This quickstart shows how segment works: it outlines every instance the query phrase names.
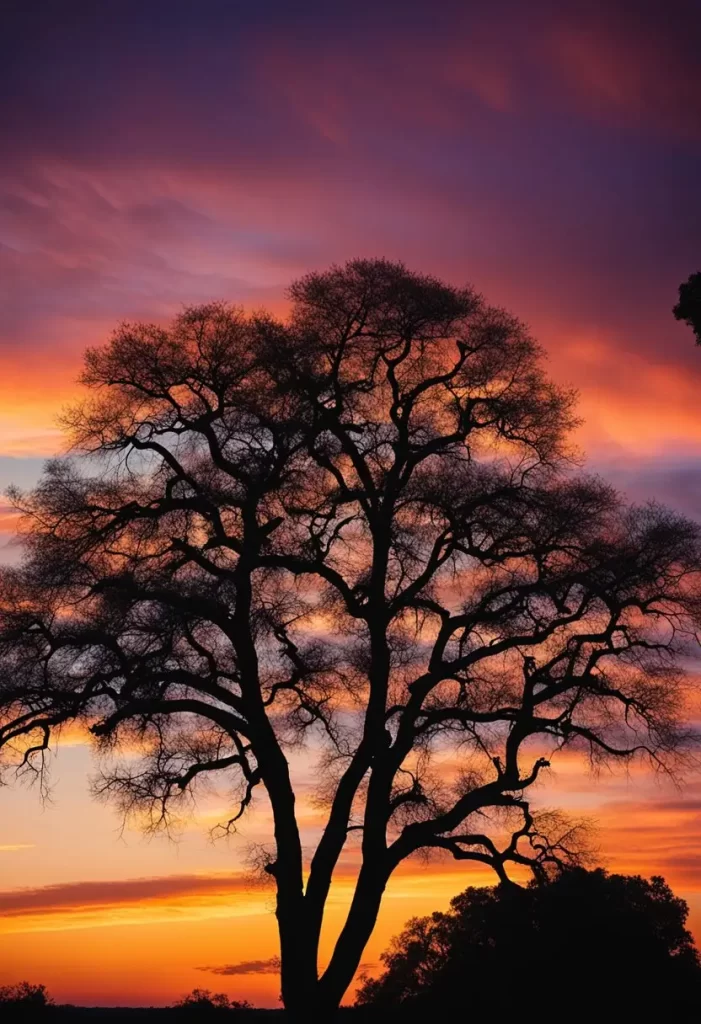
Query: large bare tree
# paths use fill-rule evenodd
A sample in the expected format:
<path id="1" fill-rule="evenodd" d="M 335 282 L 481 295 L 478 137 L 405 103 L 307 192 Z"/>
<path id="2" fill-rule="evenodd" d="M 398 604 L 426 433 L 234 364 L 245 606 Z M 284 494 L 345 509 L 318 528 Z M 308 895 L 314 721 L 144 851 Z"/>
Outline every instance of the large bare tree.
<path id="1" fill-rule="evenodd" d="M 118 752 L 121 739 L 143 750 L 142 762 L 114 760 L 97 785 L 127 809 L 149 810 L 154 828 L 204 777 L 224 779 L 234 794 L 229 831 L 259 792 L 266 792 L 274 822 L 274 849 L 265 866 L 276 884 L 283 1000 L 293 1020 L 329 1019 L 352 981 L 393 870 L 416 851 L 435 849 L 469 863 L 489 864 L 503 881 L 510 861 L 541 871 L 572 853 L 566 827 L 529 807 L 528 793 L 560 748 L 584 748 L 593 759 L 645 756 L 664 766 L 684 744 L 682 660 L 694 640 L 701 549 L 696 526 L 658 507 L 627 508 L 607 484 L 576 474 L 568 445 L 572 399 L 544 376 L 539 349 L 521 323 L 468 289 L 458 290 L 385 261 L 358 261 L 294 283 L 286 322 L 217 304 L 188 309 L 170 326 L 122 325 L 107 346 L 87 352 L 83 382 L 90 396 L 67 417 L 74 455 L 51 463 L 34 493 L 14 496 L 25 515 L 26 559 L 2 576 L 0 639 L 0 741 L 8 763 L 39 771 L 53 735 L 66 722 L 82 721 L 102 747 Z M 302 847 L 289 751 L 302 742 L 321 760 L 326 819 L 314 849 Z M 332 878 L 350 843 L 362 852 L 352 901 L 328 964 L 318 968 L 319 937 Z"/>

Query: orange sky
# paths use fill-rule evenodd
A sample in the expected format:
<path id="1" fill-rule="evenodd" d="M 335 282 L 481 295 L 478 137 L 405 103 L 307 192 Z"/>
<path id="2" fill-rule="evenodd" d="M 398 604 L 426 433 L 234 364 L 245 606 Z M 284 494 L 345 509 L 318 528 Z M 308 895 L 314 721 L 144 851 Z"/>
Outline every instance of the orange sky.
<path id="1" fill-rule="evenodd" d="M 227 805 L 214 793 L 199 805 L 194 815 L 173 838 L 146 839 L 132 828 L 122 832 L 112 810 L 95 804 L 87 793 L 87 778 L 93 767 L 88 747 L 69 739 L 55 759 L 51 797 L 42 805 L 37 794 L 20 787 L 4 790 L 0 845 L 3 884 L 0 893 L 0 983 L 21 977 L 44 982 L 60 1000 L 96 1003 L 164 1004 L 198 984 L 274 1006 L 278 992 L 276 975 L 264 967 L 277 951 L 272 890 L 254 876 L 245 856 L 252 845 L 270 838 L 270 826 L 264 803 L 259 802 L 234 839 L 210 843 L 206 833 L 224 814 Z M 591 777 L 576 757 L 561 758 L 536 796 L 537 805 L 563 807 L 597 822 L 601 860 L 609 869 L 646 874 L 661 872 L 690 903 L 695 931 L 701 935 L 701 882 L 698 853 L 701 842 L 701 780 L 690 779 L 683 791 L 639 771 Z M 441 860 L 408 862 L 391 882 L 378 927 L 363 960 L 371 968 L 389 939 L 410 916 L 446 907 L 449 899 L 468 884 L 489 884 L 490 875 Z M 330 899 L 325 949 L 347 906 L 353 869 L 352 852 Z M 312 840 L 319 817 L 301 789 L 300 817 L 307 840 Z"/>
<path id="2" fill-rule="evenodd" d="M 120 319 L 165 319 L 184 303 L 220 298 L 283 311 L 285 285 L 298 274 L 356 255 L 387 256 L 458 283 L 465 280 L 527 320 L 547 349 L 554 378 L 579 389 L 583 424 L 577 435 L 594 468 L 635 500 L 655 498 L 701 518 L 701 352 L 670 313 L 678 286 L 701 261 L 701 71 L 698 63 L 699 9 L 691 0 L 656 3 L 445 3 L 364 4 L 264 3 L 245 14 L 215 0 L 187 6 L 124 0 L 113 8 L 66 0 L 52 12 L 10 0 L 11 27 L 0 41 L 0 139 L 0 484 L 32 485 L 45 458 L 61 449 L 56 414 L 73 397 L 83 347 L 104 340 Z M 270 835 L 264 806 L 257 807 L 233 840 L 211 844 L 206 835 L 225 804 L 213 793 L 174 841 L 145 839 L 87 796 L 92 755 L 75 735 L 57 753 L 50 800 L 16 785 L 0 790 L 0 985 L 23 979 L 45 983 L 57 999 L 88 1003 L 167 1003 L 198 984 L 274 1006 L 278 982 L 268 963 L 276 951 L 270 893 L 247 875 L 246 850 Z M 614 870 L 660 873 L 691 903 L 693 924 L 701 940 L 701 778 L 689 777 L 683 790 L 641 773 L 590 778 L 577 761 L 560 762 L 538 793 L 539 804 L 585 813 L 598 821 L 602 862 Z M 370 965 L 407 917 L 441 907 L 477 875 L 437 861 L 408 864 L 394 881 L 365 960 Z M 13 516 L 0 497 L 0 561 L 17 559 Z M 328 932 L 339 924 L 350 886 L 345 875 L 334 890 Z M 301 801 L 306 839 L 312 842 L 318 820 L 303 784 Z"/>

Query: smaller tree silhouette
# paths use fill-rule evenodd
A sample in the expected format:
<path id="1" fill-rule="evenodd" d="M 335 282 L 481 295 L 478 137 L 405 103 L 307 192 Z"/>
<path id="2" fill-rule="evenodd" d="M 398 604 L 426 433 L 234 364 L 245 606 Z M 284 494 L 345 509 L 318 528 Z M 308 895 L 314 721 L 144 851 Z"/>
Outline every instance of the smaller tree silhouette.
<path id="1" fill-rule="evenodd" d="M 687 281 L 679 286 L 679 301 L 673 308 L 673 313 L 676 319 L 684 322 L 693 329 L 697 344 L 701 344 L 701 272 L 697 272 L 689 276 Z"/>
<path id="2" fill-rule="evenodd" d="M 453 900 L 449 911 L 411 920 L 382 957 L 385 971 L 378 979 L 366 979 L 358 994 L 357 1004 L 384 1010 L 399 1008 L 422 1018 L 430 1007 L 434 1011 L 464 1004 L 468 991 L 471 1010 L 510 1014 L 548 1006 L 565 1005 L 577 991 L 586 992 L 587 1005 L 643 1011 L 652 1007 L 678 1010 L 701 997 L 701 962 L 686 924 L 688 905 L 674 894 L 663 878 L 618 875 L 576 868 L 524 889 L 512 884 L 468 889 Z"/>
<path id="3" fill-rule="evenodd" d="M 43 1018 L 43 1013 L 53 1004 L 44 985 L 23 981 L 16 984 L 0 987 L 0 1021 L 32 1021 Z"/>
<path id="4" fill-rule="evenodd" d="M 219 1011 L 239 1011 L 253 1009 L 248 1001 L 231 1000 L 225 993 L 213 993 L 207 989 L 196 988 L 176 1003 L 174 1008 L 181 1011 L 185 1011 L 199 1018 L 200 1014 L 207 1014 Z"/>

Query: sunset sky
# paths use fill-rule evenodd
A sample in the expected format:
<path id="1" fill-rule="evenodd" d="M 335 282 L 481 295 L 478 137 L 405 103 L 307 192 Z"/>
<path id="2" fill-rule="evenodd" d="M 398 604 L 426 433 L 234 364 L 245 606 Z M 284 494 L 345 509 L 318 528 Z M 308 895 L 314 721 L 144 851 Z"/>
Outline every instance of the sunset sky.
<path id="1" fill-rule="evenodd" d="M 548 352 L 552 376 L 580 390 L 580 442 L 590 466 L 635 500 L 654 498 L 701 519 L 701 351 L 671 313 L 679 283 L 701 267 L 701 8 L 696 0 L 661 2 L 359 2 L 196 0 L 4 0 L 0 31 L 0 485 L 32 486 L 46 458 L 62 448 L 56 415 L 75 396 L 82 349 L 104 340 L 121 319 L 165 320 L 184 304 L 220 298 L 284 314 L 286 285 L 302 273 L 357 256 L 386 256 L 458 284 L 467 281 L 527 321 Z M 277 950 L 271 892 L 251 881 L 246 852 L 270 834 L 262 802 L 231 841 L 211 843 L 207 832 L 227 810 L 216 792 L 200 803 L 174 840 L 145 838 L 87 795 L 93 757 L 81 734 L 68 735 L 56 755 L 49 798 L 17 785 L 0 790 L 0 985 L 24 979 L 45 983 L 58 1001 L 164 1005 L 197 985 L 275 1006 L 279 983 L 269 962 Z M 561 760 L 536 797 L 540 805 L 564 807 L 598 820 L 601 861 L 611 869 L 663 875 L 692 906 L 692 926 L 701 941 L 701 776 L 679 788 L 639 771 L 591 778 L 574 758 Z M 370 966 L 407 917 L 439 908 L 477 876 L 449 862 L 407 864 L 393 882 L 366 960 Z M 0 497 L 0 560 L 18 559 L 14 516 Z M 330 908 L 329 932 L 340 920 L 349 887 L 342 871 Z M 321 818 L 302 787 L 300 816 L 310 842 Z"/>

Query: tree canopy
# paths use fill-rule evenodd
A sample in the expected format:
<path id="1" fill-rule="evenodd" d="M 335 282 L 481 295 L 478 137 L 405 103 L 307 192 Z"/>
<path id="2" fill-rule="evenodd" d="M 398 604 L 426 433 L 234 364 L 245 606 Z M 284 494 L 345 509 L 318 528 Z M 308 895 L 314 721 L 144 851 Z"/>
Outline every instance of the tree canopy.
<path id="1" fill-rule="evenodd" d="M 577 857 L 578 830 L 555 813 L 535 813 L 527 794 L 562 748 L 578 749 L 593 760 L 647 757 L 657 766 L 670 766 L 686 743 L 684 659 L 695 644 L 701 551 L 697 526 L 656 505 L 629 508 L 608 484 L 577 472 L 570 442 L 574 397 L 547 379 L 539 347 L 519 321 L 473 292 L 410 272 L 402 264 L 360 260 L 300 279 L 290 290 L 291 312 L 285 322 L 220 303 L 185 309 L 170 326 L 123 323 L 106 346 L 87 351 L 82 381 L 88 397 L 65 417 L 73 454 L 50 463 L 37 489 L 13 498 L 24 514 L 25 559 L 0 579 L 0 746 L 6 768 L 40 772 L 53 739 L 68 722 L 83 725 L 104 758 L 96 791 L 161 828 L 203 780 L 214 778 L 230 794 L 231 812 L 221 829 L 230 832 L 255 798 L 266 795 L 275 832 L 264 866 L 276 885 L 283 999 L 293 1016 L 335 1008 L 354 976 L 392 871 L 409 856 L 425 850 L 492 867 L 503 881 L 513 861 L 541 875 Z M 349 913 L 327 965 L 317 965 L 319 937 L 329 888 L 353 843 L 361 860 Z M 302 743 L 315 761 L 326 819 L 313 848 L 303 846 L 291 752 Z"/>
<path id="2" fill-rule="evenodd" d="M 647 1011 L 665 1009 L 668 1013 L 698 1005 L 701 994 L 701 961 L 686 923 L 689 908 L 662 879 L 572 869 L 545 883 L 534 882 L 526 889 L 507 884 L 489 888 L 469 888 L 452 901 L 449 911 L 411 920 L 382 957 L 384 971 L 378 978 L 365 980 L 358 994 L 357 1004 L 387 1010 L 400 1009 L 423 1020 L 428 1010 L 439 1013 L 469 1003 L 470 1011 L 510 1014 L 527 1013 L 570 1004 L 575 994 L 588 1011 Z"/>
<path id="3" fill-rule="evenodd" d="M 693 329 L 697 344 L 701 344 L 701 271 L 690 275 L 689 279 L 679 286 L 679 300 L 672 310 L 676 319 L 684 322 Z"/>

